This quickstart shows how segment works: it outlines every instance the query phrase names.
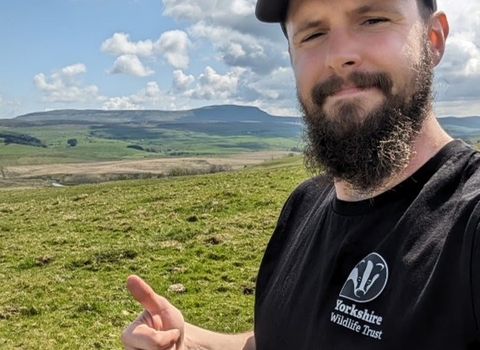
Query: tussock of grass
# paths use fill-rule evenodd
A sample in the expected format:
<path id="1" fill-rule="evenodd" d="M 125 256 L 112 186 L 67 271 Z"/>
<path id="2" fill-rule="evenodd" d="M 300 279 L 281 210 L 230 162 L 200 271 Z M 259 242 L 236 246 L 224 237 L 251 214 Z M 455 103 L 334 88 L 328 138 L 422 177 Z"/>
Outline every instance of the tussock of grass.
<path id="1" fill-rule="evenodd" d="M 228 332 L 245 331 L 253 324 L 253 305 L 256 273 L 265 246 L 273 230 L 281 207 L 292 189 L 307 176 L 300 165 L 269 166 L 241 171 L 184 177 L 85 185 L 74 187 L 29 189 L 0 191 L 0 275 L 2 282 L 0 297 L 0 349 L 122 349 L 118 335 L 142 309 L 127 293 L 124 282 L 128 275 L 134 273 L 146 279 L 157 292 L 164 295 L 183 311 L 187 320 L 213 330 Z M 182 284 L 187 292 L 179 293 L 168 290 L 172 284 Z"/>

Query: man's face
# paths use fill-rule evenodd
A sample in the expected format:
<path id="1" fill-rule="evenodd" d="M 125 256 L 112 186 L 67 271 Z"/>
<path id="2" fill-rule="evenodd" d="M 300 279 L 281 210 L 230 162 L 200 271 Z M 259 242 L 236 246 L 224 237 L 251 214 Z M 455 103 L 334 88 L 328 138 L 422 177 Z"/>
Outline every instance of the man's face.
<path id="1" fill-rule="evenodd" d="M 428 38 L 415 0 L 292 0 L 286 22 L 291 58 L 297 84 L 297 93 L 307 127 L 307 164 L 323 167 L 338 180 L 347 180 L 357 191 L 370 192 L 378 188 L 391 176 L 406 166 L 410 158 L 412 143 L 431 107 L 432 63 L 428 43 Z"/>

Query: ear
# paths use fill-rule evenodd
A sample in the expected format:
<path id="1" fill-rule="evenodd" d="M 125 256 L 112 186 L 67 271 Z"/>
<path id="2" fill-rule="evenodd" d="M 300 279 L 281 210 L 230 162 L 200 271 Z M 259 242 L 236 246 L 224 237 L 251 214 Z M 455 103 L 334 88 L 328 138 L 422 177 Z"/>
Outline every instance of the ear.
<path id="1" fill-rule="evenodd" d="M 449 32 L 449 24 L 446 16 L 444 12 L 436 12 L 431 16 L 428 35 L 432 54 L 432 62 L 434 66 L 438 65 L 442 58 L 444 54 L 446 42 Z"/>

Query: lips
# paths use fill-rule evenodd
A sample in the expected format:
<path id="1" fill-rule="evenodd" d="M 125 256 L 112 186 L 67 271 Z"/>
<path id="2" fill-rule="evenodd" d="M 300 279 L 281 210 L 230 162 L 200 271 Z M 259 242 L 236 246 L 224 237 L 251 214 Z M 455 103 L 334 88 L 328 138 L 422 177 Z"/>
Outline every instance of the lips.
<path id="1" fill-rule="evenodd" d="M 347 95 L 354 94 L 370 89 L 368 88 L 363 88 L 353 85 L 349 86 L 343 86 L 332 94 L 330 95 L 333 96 L 342 96 Z"/>

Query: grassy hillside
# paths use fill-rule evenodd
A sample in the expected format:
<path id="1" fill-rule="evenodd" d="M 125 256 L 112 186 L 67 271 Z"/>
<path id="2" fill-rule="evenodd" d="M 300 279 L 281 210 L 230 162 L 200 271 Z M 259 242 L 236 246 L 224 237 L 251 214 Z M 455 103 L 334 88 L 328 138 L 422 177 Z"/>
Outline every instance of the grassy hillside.
<path id="1" fill-rule="evenodd" d="M 0 296 L 0 349 L 121 349 L 120 332 L 142 310 L 129 296 L 124 286 L 125 277 L 133 273 L 142 276 L 160 293 L 166 296 L 184 312 L 186 320 L 214 330 L 232 332 L 248 330 L 252 324 L 255 277 L 263 250 L 273 230 L 281 207 L 292 189 L 307 176 L 302 167 L 300 158 L 292 157 L 238 172 L 220 173 L 211 175 L 158 180 L 128 181 L 71 187 L 0 191 L 0 275 L 3 281 Z M 181 294 L 167 291 L 169 286 L 181 282 L 188 290 Z"/>
<path id="2" fill-rule="evenodd" d="M 0 164 L 4 166 L 102 161 L 187 156 L 220 156 L 252 151 L 265 151 L 276 150 L 285 151 L 302 149 L 300 118 L 274 117 L 254 107 L 224 105 L 206 107 L 187 111 L 112 111 L 90 110 L 63 110 L 33 113 L 12 119 L 0 119 Z"/>
<path id="3" fill-rule="evenodd" d="M 15 133 L 24 133 L 40 139 L 47 147 L 45 148 L 14 144 L 5 145 L 0 136 L 0 164 L 4 166 L 13 165 L 58 164 L 77 162 L 86 162 L 185 156 L 214 156 L 229 155 L 244 152 L 264 150 L 287 150 L 301 148 L 300 137 L 284 137 L 272 135 L 255 135 L 241 134 L 225 136 L 185 130 L 171 130 L 155 128 L 128 130 L 119 126 L 101 127 L 70 125 L 60 126 L 42 126 L 15 128 Z M 75 138 L 78 142 L 75 147 L 68 146 L 67 141 Z M 12 130 L 0 126 L 0 132 L 8 132 Z M 144 150 L 128 148 L 133 145 L 141 146 Z"/>

